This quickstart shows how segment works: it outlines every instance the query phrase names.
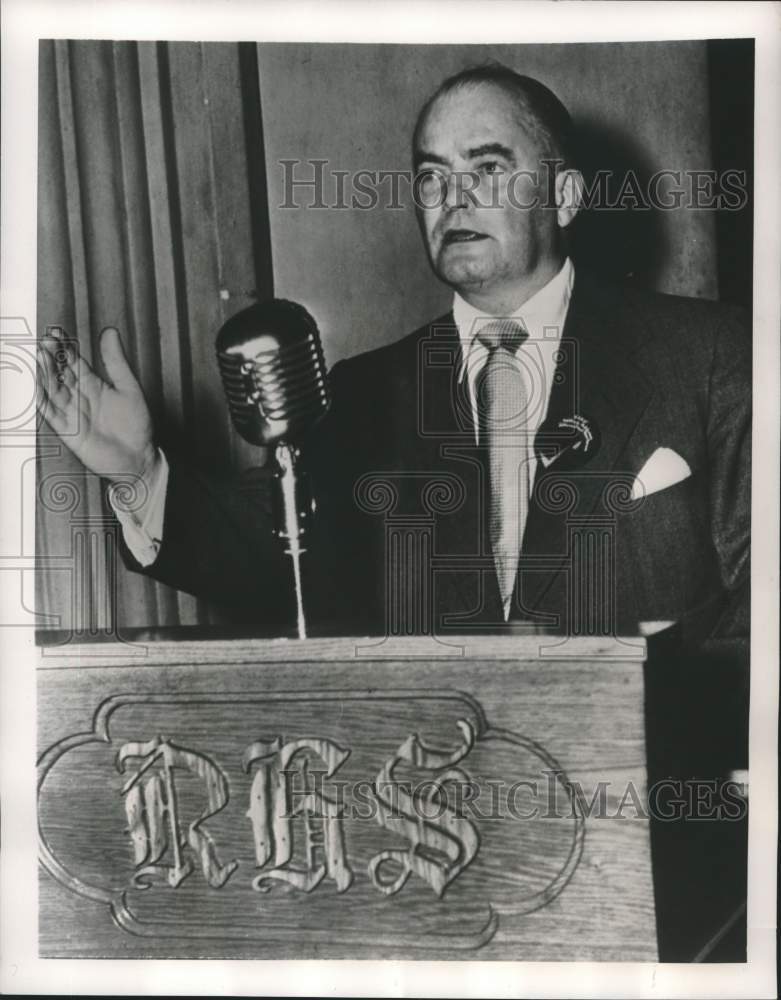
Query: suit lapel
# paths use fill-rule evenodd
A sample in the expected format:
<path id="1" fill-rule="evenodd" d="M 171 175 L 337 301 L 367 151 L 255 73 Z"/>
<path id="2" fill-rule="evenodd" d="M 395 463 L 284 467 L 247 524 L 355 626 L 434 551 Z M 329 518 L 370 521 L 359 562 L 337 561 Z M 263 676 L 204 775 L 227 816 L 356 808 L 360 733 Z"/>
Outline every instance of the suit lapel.
<path id="1" fill-rule="evenodd" d="M 477 609 L 480 617 L 499 614 L 499 596 L 490 550 L 485 545 L 482 528 L 487 522 L 484 485 L 485 467 L 482 452 L 476 445 L 471 403 L 465 380 L 461 379 L 461 346 L 453 317 L 450 313 L 430 324 L 417 346 L 418 353 L 415 368 L 417 375 L 416 397 L 418 409 L 417 433 L 410 457 L 414 468 L 430 473 L 433 479 L 439 471 L 453 478 L 463 491 L 463 498 L 454 510 L 437 514 L 434 547 L 435 556 L 456 562 L 454 569 L 440 569 L 436 575 L 437 606 L 439 614 L 466 614 Z"/>
<path id="2" fill-rule="evenodd" d="M 564 416 L 583 415 L 602 437 L 598 451 L 582 469 L 571 472 L 553 462 L 547 469 L 538 463 L 534 493 L 524 536 L 521 565 L 524 605 L 528 610 L 537 607 L 567 560 L 567 518 L 573 514 L 586 515 L 592 513 L 602 498 L 605 487 L 622 469 L 622 459 L 628 442 L 652 395 L 652 388 L 634 361 L 632 345 L 626 326 L 628 317 L 621 312 L 617 302 L 579 275 L 576 279 L 562 338 L 562 362 L 558 365 L 547 413 L 554 422 Z M 556 485 L 574 487 L 575 505 L 564 510 L 555 509 Z"/>

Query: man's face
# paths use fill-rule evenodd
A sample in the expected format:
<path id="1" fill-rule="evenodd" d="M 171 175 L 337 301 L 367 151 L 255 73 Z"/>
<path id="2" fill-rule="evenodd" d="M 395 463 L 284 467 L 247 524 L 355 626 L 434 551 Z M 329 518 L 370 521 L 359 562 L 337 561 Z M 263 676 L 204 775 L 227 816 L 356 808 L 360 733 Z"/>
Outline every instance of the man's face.
<path id="1" fill-rule="evenodd" d="M 557 225 L 555 208 L 546 208 L 547 172 L 540 164 L 541 153 L 532 137 L 520 125 L 514 100 L 493 84 L 481 84 L 462 88 L 440 97 L 430 109 L 417 138 L 414 158 L 419 179 L 418 204 L 418 217 L 432 267 L 439 278 L 468 298 L 512 297 L 514 291 L 534 291 L 535 279 L 549 268 L 557 253 Z"/>

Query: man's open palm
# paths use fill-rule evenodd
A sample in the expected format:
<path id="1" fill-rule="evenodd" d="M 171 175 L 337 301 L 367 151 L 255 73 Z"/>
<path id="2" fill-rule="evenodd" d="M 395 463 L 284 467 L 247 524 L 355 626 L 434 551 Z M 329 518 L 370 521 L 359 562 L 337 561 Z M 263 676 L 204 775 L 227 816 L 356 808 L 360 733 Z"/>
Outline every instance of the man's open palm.
<path id="1" fill-rule="evenodd" d="M 105 381 L 64 341 L 49 335 L 42 339 L 40 355 L 45 375 L 38 407 L 50 426 L 89 470 L 110 479 L 149 474 L 155 462 L 151 417 L 140 386 L 125 357 L 118 331 L 110 327 L 103 331 L 100 342 L 101 354 L 110 383 Z"/>

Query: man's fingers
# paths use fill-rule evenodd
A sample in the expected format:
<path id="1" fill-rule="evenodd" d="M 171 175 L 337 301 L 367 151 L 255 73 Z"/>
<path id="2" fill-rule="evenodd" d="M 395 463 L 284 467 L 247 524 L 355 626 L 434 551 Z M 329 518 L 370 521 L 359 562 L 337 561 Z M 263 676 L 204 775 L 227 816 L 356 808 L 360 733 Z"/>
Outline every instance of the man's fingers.
<path id="1" fill-rule="evenodd" d="M 93 370 L 87 361 L 79 354 L 76 358 L 72 369 L 79 380 L 91 375 L 98 379 L 98 376 L 94 376 Z"/>
<path id="2" fill-rule="evenodd" d="M 48 396 L 51 397 L 55 395 L 62 385 L 59 374 L 54 352 L 45 341 L 41 341 L 38 354 L 39 364 L 39 374 L 42 387 Z"/>
<path id="3" fill-rule="evenodd" d="M 44 367 L 49 384 L 48 390 L 50 394 L 63 387 L 71 389 L 76 385 L 77 375 L 74 367 L 78 360 L 78 349 L 73 343 L 48 333 L 39 340 L 39 352 L 40 362 Z"/>
<path id="4" fill-rule="evenodd" d="M 55 335 L 48 331 L 46 335 L 39 340 L 39 347 L 53 360 L 56 372 L 64 376 L 60 381 L 72 387 L 75 382 L 87 376 L 95 375 L 89 363 L 81 355 L 77 341 L 63 339 L 62 335 Z"/>
<path id="5" fill-rule="evenodd" d="M 58 368 L 62 369 L 73 364 L 78 354 L 77 348 L 72 340 L 67 340 L 61 332 L 57 334 L 48 331 L 40 340 L 40 344 L 53 358 Z"/>
<path id="6" fill-rule="evenodd" d="M 127 361 L 118 331 L 112 327 L 108 327 L 102 331 L 100 343 L 101 354 L 107 374 L 117 390 L 136 389 L 139 385 Z"/>
<path id="7" fill-rule="evenodd" d="M 36 407 L 39 414 L 52 428 L 56 433 L 61 434 L 66 431 L 68 422 L 65 412 L 56 404 L 51 395 L 47 392 L 45 384 L 39 382 L 36 400 Z"/>
<path id="8" fill-rule="evenodd" d="M 60 385 L 67 387 L 69 390 L 74 388 L 78 378 L 74 372 L 74 368 L 69 365 L 66 365 L 62 367 L 58 366 L 57 375 Z"/>

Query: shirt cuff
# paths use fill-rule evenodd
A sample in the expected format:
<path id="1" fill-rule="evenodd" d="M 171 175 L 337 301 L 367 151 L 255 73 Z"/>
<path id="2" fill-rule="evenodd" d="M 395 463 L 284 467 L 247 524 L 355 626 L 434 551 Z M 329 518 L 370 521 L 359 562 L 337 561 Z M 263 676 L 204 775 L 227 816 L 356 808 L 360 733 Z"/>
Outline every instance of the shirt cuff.
<path id="1" fill-rule="evenodd" d="M 147 567 L 155 562 L 162 542 L 165 505 L 169 472 L 169 467 L 163 451 L 158 448 L 156 465 L 151 482 L 143 481 L 140 490 L 134 490 L 131 484 L 118 482 L 111 485 L 108 492 L 109 502 L 122 528 L 124 540 L 131 554 L 142 567 Z"/>

